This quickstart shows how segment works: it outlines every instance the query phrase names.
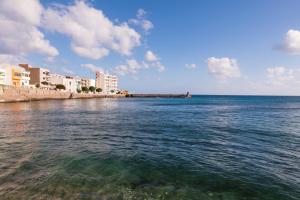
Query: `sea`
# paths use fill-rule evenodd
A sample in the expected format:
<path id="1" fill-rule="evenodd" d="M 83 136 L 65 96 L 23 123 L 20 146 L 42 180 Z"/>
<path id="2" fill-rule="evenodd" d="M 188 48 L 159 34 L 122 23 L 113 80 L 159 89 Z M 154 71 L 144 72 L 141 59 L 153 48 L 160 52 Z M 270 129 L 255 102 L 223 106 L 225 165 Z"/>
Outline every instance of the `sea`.
<path id="1" fill-rule="evenodd" d="M 203 95 L 190 98 L 119 98 L 72 100 L 56 100 L 16 103 L 0 103 L 0 200 L 19 199 L 23 200 L 38 199 L 66 199 L 129 200 L 133 199 L 208 200 L 300 200 L 300 97 L 248 96 L 209 96 Z"/>

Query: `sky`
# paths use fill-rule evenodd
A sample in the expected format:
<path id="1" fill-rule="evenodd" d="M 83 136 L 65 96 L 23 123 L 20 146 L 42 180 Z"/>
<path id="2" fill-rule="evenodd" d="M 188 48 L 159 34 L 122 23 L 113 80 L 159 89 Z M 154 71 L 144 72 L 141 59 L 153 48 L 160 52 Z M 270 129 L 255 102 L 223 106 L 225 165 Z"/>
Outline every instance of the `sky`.
<path id="1" fill-rule="evenodd" d="M 130 0 L 124 1 L 114 0 L 0 0 L 0 63 L 16 64 L 21 63 L 28 63 L 33 66 L 49 68 L 51 72 L 69 75 L 95 78 L 95 71 L 100 70 L 119 76 L 119 88 L 138 93 L 184 93 L 188 91 L 193 94 L 278 95 L 300 95 L 300 1 L 296 0 L 189 0 L 185 1 L 179 0 Z"/>

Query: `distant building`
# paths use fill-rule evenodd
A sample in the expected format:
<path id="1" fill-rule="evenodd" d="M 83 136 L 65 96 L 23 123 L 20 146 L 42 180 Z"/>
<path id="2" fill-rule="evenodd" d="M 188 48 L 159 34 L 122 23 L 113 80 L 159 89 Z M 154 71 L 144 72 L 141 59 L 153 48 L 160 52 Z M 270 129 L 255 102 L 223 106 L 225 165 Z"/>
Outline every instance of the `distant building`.
<path id="1" fill-rule="evenodd" d="M 96 86 L 95 81 L 94 79 L 85 78 L 81 78 L 81 85 L 82 87 L 86 87 L 89 88 L 90 86 L 94 86 L 95 87 Z"/>
<path id="2" fill-rule="evenodd" d="M 76 76 L 77 77 L 74 77 L 76 84 L 76 91 L 79 90 L 81 90 L 82 86 L 82 83 L 81 78 Z"/>
<path id="3" fill-rule="evenodd" d="M 64 78 L 63 81 L 63 85 L 65 86 L 66 90 L 67 91 L 72 92 L 76 92 L 77 90 L 77 84 L 75 79 L 73 78 L 75 77 L 72 77 L 68 76 Z"/>
<path id="4" fill-rule="evenodd" d="M 103 72 L 98 71 L 97 73 L 96 71 L 96 87 L 102 89 L 104 93 L 110 94 L 111 93 L 115 93 L 118 89 L 118 80 L 117 76 L 112 75 L 108 74 L 106 74 Z"/>
<path id="5" fill-rule="evenodd" d="M 49 84 L 50 86 L 50 71 L 47 69 L 43 68 L 33 67 L 27 64 L 19 64 L 19 66 L 30 72 L 30 83 L 31 85 L 35 85 L 39 84 L 41 88 L 42 87 L 48 87 Z"/>
<path id="6" fill-rule="evenodd" d="M 11 66 L 12 74 L 12 85 L 17 87 L 24 86 L 29 86 L 30 78 L 30 72 L 21 67 L 17 66 Z"/>
<path id="7" fill-rule="evenodd" d="M 107 93 L 116 93 L 118 89 L 118 80 L 117 76 L 106 74 L 106 78 L 105 81 L 106 87 L 105 89 Z"/>
<path id="8" fill-rule="evenodd" d="M 63 78 L 63 84 L 65 87 L 67 91 L 72 92 L 77 92 L 77 90 L 81 90 L 81 79 L 82 78 L 78 77 L 67 76 Z"/>
<path id="9" fill-rule="evenodd" d="M 0 83 L 1 85 L 5 85 L 6 83 L 6 70 L 5 69 L 1 69 L 0 67 Z"/>
<path id="10" fill-rule="evenodd" d="M 12 85 L 12 66 L 8 64 L 1 64 L 0 67 L 0 84 L 3 85 Z"/>
<path id="11" fill-rule="evenodd" d="M 21 81 L 21 86 L 30 86 L 30 72 L 25 70 L 24 68 L 24 70 L 21 74 L 21 78 L 22 76 Z"/>
<path id="12" fill-rule="evenodd" d="M 65 76 L 58 74 L 52 74 L 51 72 L 50 77 L 50 84 L 53 85 L 61 85 L 59 84 L 63 85 L 64 84 L 63 79 L 64 81 Z"/>
<path id="13" fill-rule="evenodd" d="M 96 80 L 94 79 L 90 79 L 90 86 L 92 86 L 96 87 Z"/>

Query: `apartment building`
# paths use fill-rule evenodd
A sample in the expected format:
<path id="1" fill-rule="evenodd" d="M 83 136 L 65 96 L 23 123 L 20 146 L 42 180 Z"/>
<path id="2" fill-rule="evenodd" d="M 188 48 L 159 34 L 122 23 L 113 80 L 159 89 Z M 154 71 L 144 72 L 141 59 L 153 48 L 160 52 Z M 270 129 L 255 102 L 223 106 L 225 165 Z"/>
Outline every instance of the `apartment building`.
<path id="1" fill-rule="evenodd" d="M 25 70 L 26 69 L 24 69 L 21 74 L 21 86 L 30 86 L 30 72 Z"/>
<path id="2" fill-rule="evenodd" d="M 12 66 L 8 64 L 1 64 L 0 67 L 0 84 L 3 85 L 12 85 Z"/>
<path id="3" fill-rule="evenodd" d="M 81 85 L 82 87 L 86 87 L 89 88 L 90 86 L 94 86 L 95 87 L 96 86 L 95 81 L 95 79 L 83 78 L 81 78 Z"/>
<path id="4" fill-rule="evenodd" d="M 11 66 L 12 74 L 12 85 L 17 87 L 24 86 L 29 86 L 30 80 L 30 72 L 21 67 L 17 66 Z"/>
<path id="5" fill-rule="evenodd" d="M 30 72 L 30 84 L 33 85 L 39 85 L 41 87 L 48 87 L 49 84 L 50 86 L 50 71 L 48 69 L 36 67 L 33 67 L 27 64 L 19 64 L 19 66 Z"/>
<path id="6" fill-rule="evenodd" d="M 81 90 L 81 78 L 77 77 L 66 76 L 63 80 L 63 85 L 65 86 L 66 90 L 66 91 L 73 92 L 77 92 L 77 90 Z"/>
<path id="7" fill-rule="evenodd" d="M 107 74 L 106 77 L 105 81 L 106 87 L 106 91 L 110 93 L 116 93 L 118 89 L 118 80 L 117 76 L 113 75 L 111 75 Z"/>
<path id="8" fill-rule="evenodd" d="M 61 85 L 59 84 L 63 85 L 64 83 L 65 76 L 59 74 L 55 74 L 51 73 L 50 76 L 50 84 L 55 86 L 56 85 Z"/>
<path id="9" fill-rule="evenodd" d="M 103 72 L 98 71 L 97 73 L 96 71 L 96 87 L 102 89 L 104 93 L 110 94 L 111 93 L 115 93 L 118 89 L 118 80 L 117 76 L 112 75 L 108 74 L 106 74 Z"/>

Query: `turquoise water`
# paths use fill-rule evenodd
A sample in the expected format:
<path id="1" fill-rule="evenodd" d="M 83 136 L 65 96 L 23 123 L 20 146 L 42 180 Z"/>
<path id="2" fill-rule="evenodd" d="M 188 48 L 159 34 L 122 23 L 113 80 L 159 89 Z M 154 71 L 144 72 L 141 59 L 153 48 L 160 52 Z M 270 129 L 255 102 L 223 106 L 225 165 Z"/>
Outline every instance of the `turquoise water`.
<path id="1" fill-rule="evenodd" d="M 222 200 L 300 200 L 300 97 L 257 97 L 235 96 L 197 96 L 190 99 L 101 99 L 54 101 L 45 101 L 25 103 L 0 104 L 0 199 L 146 199 L 173 199 Z"/>

